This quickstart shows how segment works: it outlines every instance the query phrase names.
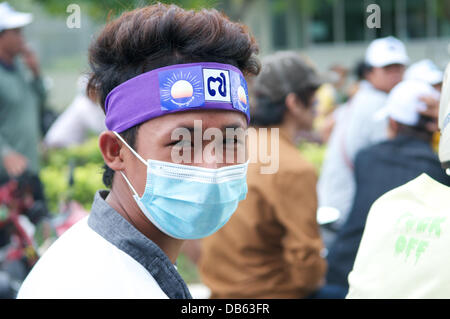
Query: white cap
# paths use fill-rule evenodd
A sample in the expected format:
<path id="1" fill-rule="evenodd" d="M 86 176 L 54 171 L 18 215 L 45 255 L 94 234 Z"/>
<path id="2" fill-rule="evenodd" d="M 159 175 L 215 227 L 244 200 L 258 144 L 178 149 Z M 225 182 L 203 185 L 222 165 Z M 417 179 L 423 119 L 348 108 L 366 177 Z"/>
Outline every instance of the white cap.
<path id="1" fill-rule="evenodd" d="M 15 11 L 7 2 L 2 2 L 0 5 L 0 31 L 11 29 L 20 28 L 25 26 L 32 22 L 32 14 L 28 13 L 23 13 Z"/>
<path id="2" fill-rule="evenodd" d="M 394 37 L 390 36 L 383 38 L 377 39 L 371 42 L 366 51 L 365 62 L 369 65 L 373 67 L 383 67 L 392 64 L 400 64 L 405 65 L 409 63 L 409 58 L 406 52 L 405 47 L 402 42 Z"/>
<path id="3" fill-rule="evenodd" d="M 437 99 L 439 99 L 440 93 L 429 84 L 423 81 L 411 80 L 404 80 L 395 86 L 391 91 L 386 101 L 386 105 L 379 111 L 376 114 L 376 119 L 386 118 L 388 117 L 399 123 L 410 126 L 414 126 L 417 125 L 420 117 L 420 112 L 426 110 L 427 106 L 420 98 L 424 96 L 432 96 Z"/>
<path id="4" fill-rule="evenodd" d="M 450 161 L 450 104 L 450 62 L 446 69 L 443 80 L 442 93 L 439 109 L 439 126 L 441 134 L 439 145 L 439 157 L 441 162 L 445 163 Z"/>
<path id="5" fill-rule="evenodd" d="M 443 73 L 432 61 L 428 59 L 424 59 L 411 65 L 406 71 L 404 77 L 405 80 L 418 80 L 424 81 L 432 85 L 440 84 L 443 80 Z"/>

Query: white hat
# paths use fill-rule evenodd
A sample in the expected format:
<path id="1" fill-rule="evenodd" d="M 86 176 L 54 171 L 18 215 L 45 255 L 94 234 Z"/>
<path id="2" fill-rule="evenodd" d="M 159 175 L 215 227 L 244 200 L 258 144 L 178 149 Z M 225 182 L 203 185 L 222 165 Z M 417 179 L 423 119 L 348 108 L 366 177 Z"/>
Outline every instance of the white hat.
<path id="1" fill-rule="evenodd" d="M 432 61 L 428 59 L 424 59 L 411 65 L 406 71 L 404 77 L 405 80 L 421 80 L 433 85 L 440 84 L 443 80 L 443 73 Z"/>
<path id="2" fill-rule="evenodd" d="M 394 37 L 390 36 L 383 38 L 377 39 L 371 42 L 366 51 L 365 62 L 369 65 L 373 67 L 383 67 L 392 64 L 401 64 L 405 65 L 409 63 L 409 58 L 406 52 L 406 50 L 402 42 Z"/>
<path id="3" fill-rule="evenodd" d="M 420 117 L 420 112 L 426 110 L 427 106 L 420 98 L 424 96 L 432 96 L 439 100 L 440 93 L 429 84 L 423 81 L 411 80 L 404 80 L 395 86 L 391 91 L 386 101 L 386 105 L 379 111 L 375 115 L 377 119 L 385 118 L 389 117 L 395 121 L 408 126 L 413 126 L 417 125 Z"/>
<path id="4" fill-rule="evenodd" d="M 446 69 L 443 80 L 442 94 L 440 102 L 439 113 L 439 126 L 441 134 L 439 145 L 439 157 L 441 162 L 444 163 L 450 162 L 450 104 L 450 62 Z M 449 169 L 449 165 L 442 165 Z"/>
<path id="5" fill-rule="evenodd" d="M 32 14 L 27 13 L 23 13 L 15 11 L 7 2 L 2 2 L 0 5 L 0 31 L 11 29 L 20 28 L 25 26 L 32 22 Z"/>

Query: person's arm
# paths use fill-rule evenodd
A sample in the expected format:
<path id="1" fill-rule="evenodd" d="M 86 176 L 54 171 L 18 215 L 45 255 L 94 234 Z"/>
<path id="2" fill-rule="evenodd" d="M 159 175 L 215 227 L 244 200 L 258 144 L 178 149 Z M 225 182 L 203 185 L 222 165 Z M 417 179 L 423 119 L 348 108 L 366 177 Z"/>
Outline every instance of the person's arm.
<path id="1" fill-rule="evenodd" d="M 30 48 L 25 47 L 24 51 L 22 53 L 23 60 L 26 66 L 29 68 L 33 75 L 33 79 L 31 85 L 33 88 L 39 99 L 39 103 L 42 109 L 45 106 L 46 92 L 41 73 L 39 62 L 34 52 L 29 49 Z"/>
<path id="2" fill-rule="evenodd" d="M 312 170 L 305 170 L 301 173 L 292 173 L 288 172 L 276 176 L 276 186 L 279 192 L 277 196 L 276 215 L 278 220 L 285 227 L 285 233 L 282 239 L 283 254 L 285 263 L 289 266 L 291 280 L 300 288 L 306 291 L 312 292 L 319 288 L 324 279 L 326 268 L 326 260 L 320 255 L 323 248 L 323 243 L 321 239 L 316 217 L 317 209 L 317 199 L 316 188 L 317 178 L 315 172 Z"/>
<path id="3" fill-rule="evenodd" d="M 420 99 L 426 104 L 427 108 L 419 113 L 427 117 L 431 119 L 431 120 L 427 125 L 427 129 L 431 132 L 437 132 L 439 129 L 438 123 L 439 109 L 439 99 L 433 96 L 422 96 Z"/>
<path id="4" fill-rule="evenodd" d="M 14 151 L 12 147 L 6 142 L 4 138 L 0 134 L 0 154 L 1 164 L 5 169 L 9 176 L 18 176 L 22 174 L 28 166 L 28 162 L 26 158 L 22 155 Z"/>

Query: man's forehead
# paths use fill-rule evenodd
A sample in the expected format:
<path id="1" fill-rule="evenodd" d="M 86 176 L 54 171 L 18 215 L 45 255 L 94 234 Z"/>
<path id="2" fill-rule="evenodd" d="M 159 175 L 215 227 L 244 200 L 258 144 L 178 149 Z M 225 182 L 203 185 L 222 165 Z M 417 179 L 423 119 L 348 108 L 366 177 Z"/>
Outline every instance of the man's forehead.
<path id="1" fill-rule="evenodd" d="M 190 131 L 201 130 L 203 131 L 210 128 L 214 128 L 222 130 L 231 129 L 247 129 L 247 122 L 245 116 L 237 112 L 229 111 L 202 111 L 196 112 L 194 109 L 193 111 L 181 112 L 170 114 L 147 121 L 143 126 L 148 128 L 149 130 L 156 131 L 158 135 L 171 134 L 174 130 L 181 129 L 186 129 Z"/>
<path id="2" fill-rule="evenodd" d="M 403 64 L 397 63 L 391 63 L 393 64 L 389 64 L 382 67 L 382 69 L 400 68 L 404 68 L 407 67 Z"/>

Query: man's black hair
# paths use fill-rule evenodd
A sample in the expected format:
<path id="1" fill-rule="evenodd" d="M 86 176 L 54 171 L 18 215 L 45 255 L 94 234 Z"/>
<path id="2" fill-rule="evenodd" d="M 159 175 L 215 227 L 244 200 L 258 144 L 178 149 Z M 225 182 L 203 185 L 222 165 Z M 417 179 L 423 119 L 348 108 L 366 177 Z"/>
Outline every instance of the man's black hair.
<path id="1" fill-rule="evenodd" d="M 434 133 L 426 126 L 436 120 L 432 118 L 424 115 L 420 115 L 418 123 L 416 125 L 412 126 L 407 125 L 397 122 L 398 126 L 398 134 L 400 135 L 414 137 L 414 138 L 422 140 L 426 142 L 431 142 Z"/>
<path id="2" fill-rule="evenodd" d="M 258 51 L 258 47 L 254 38 L 249 32 L 247 27 L 239 23 L 232 22 L 223 14 L 214 9 L 205 9 L 198 11 L 182 9 L 175 5 L 157 4 L 127 12 L 122 15 L 117 19 L 107 24 L 96 40 L 92 44 L 89 51 L 89 61 L 92 71 L 87 90 L 89 96 L 96 99 L 104 110 L 105 100 L 108 94 L 117 86 L 126 81 L 143 73 L 169 65 L 199 62 L 215 62 L 233 65 L 241 70 L 244 76 L 258 75 L 261 66 L 255 55 Z M 138 130 L 138 126 L 122 132 L 121 135 L 130 146 L 134 148 Z M 111 187 L 114 173 L 106 164 L 103 179 L 106 186 Z"/>

